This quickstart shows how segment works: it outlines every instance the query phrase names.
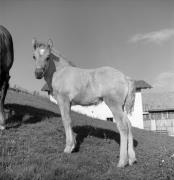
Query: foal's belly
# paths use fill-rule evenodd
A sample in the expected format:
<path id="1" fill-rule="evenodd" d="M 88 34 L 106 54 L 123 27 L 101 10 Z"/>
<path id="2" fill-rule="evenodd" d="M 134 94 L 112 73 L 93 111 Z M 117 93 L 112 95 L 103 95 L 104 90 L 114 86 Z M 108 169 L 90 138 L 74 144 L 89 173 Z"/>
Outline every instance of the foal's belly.
<path id="1" fill-rule="evenodd" d="M 86 93 L 82 94 L 83 93 L 76 95 L 72 100 L 72 104 L 75 105 L 84 105 L 82 106 L 96 105 L 102 102 L 103 100 L 103 98 L 98 96 L 95 94 Z"/>

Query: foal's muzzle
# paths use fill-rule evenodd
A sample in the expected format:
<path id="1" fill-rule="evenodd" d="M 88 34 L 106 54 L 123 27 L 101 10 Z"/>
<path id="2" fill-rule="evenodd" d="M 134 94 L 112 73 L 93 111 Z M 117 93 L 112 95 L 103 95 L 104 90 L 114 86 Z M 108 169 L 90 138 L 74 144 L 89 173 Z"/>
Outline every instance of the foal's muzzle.
<path id="1" fill-rule="evenodd" d="M 40 68 L 37 68 L 35 71 L 35 75 L 36 79 L 41 79 L 44 75 L 44 70 Z"/>

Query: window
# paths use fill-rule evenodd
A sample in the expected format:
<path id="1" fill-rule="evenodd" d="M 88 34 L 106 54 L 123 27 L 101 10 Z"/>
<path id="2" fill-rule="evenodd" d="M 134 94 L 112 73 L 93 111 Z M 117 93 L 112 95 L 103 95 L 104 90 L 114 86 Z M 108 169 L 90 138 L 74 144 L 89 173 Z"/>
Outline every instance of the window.
<path id="1" fill-rule="evenodd" d="M 163 112 L 163 117 L 162 115 L 163 119 L 168 119 L 168 112 Z"/>
<path id="2" fill-rule="evenodd" d="M 168 112 L 168 119 L 174 119 L 174 112 Z"/>
<path id="3" fill-rule="evenodd" d="M 148 114 L 144 114 L 143 117 L 144 120 L 150 120 L 150 115 Z"/>
<path id="4" fill-rule="evenodd" d="M 156 112 L 151 114 L 151 119 L 156 120 L 158 120 L 162 119 L 161 112 Z"/>

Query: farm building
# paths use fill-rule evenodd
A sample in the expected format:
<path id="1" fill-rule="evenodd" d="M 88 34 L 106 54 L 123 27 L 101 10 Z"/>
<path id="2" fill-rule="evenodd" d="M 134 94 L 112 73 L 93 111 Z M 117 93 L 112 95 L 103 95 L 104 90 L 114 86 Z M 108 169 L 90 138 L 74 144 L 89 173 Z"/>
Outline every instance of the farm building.
<path id="1" fill-rule="evenodd" d="M 132 126 L 142 129 L 144 129 L 143 116 L 143 109 L 142 96 L 142 92 L 143 90 L 152 88 L 148 83 L 142 80 L 138 80 L 140 81 L 135 81 L 136 90 L 135 99 L 134 110 L 130 116 L 129 114 L 129 118 L 131 122 Z"/>
<path id="2" fill-rule="evenodd" d="M 135 82 L 136 88 L 135 102 L 134 106 L 134 110 L 130 116 L 129 114 L 129 118 L 132 124 L 132 126 L 137 127 L 143 129 L 144 127 L 143 118 L 143 114 L 142 97 L 141 92 L 143 89 L 147 89 L 152 87 L 147 83 L 144 81 L 140 80 Z M 72 110 L 79 113 L 84 114 L 93 118 L 95 118 L 103 120 L 108 120 L 113 121 L 113 116 L 110 110 L 107 105 L 103 102 L 98 105 L 89 106 L 85 106 L 85 107 L 78 105 L 72 106 Z M 43 91 L 47 91 L 49 95 L 49 90 L 47 85 L 45 84 L 41 90 Z M 50 100 L 55 103 L 57 103 L 55 99 L 50 95 Z"/>
<path id="3" fill-rule="evenodd" d="M 149 130 L 156 131 L 160 133 L 164 133 L 170 135 L 170 136 L 174 136 L 174 92 L 168 92 L 154 93 L 150 91 L 148 92 L 143 93 L 143 108 L 144 114 L 143 112 L 144 125 L 144 129 Z"/>

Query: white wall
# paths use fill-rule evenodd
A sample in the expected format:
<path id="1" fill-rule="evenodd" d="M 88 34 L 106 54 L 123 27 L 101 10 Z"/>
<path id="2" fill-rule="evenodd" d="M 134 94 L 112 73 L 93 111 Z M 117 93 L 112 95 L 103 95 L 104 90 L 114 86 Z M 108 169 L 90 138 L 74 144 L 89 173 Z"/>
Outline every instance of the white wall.
<path id="1" fill-rule="evenodd" d="M 136 128 L 144 129 L 143 116 L 143 109 L 142 100 L 142 96 L 141 92 L 136 92 L 135 97 L 134 111 L 133 111 L 131 115 L 128 115 L 129 118 L 133 127 L 138 127 Z"/>
<path id="2" fill-rule="evenodd" d="M 50 99 L 50 101 L 51 101 L 56 104 L 57 104 L 57 102 L 52 95 L 49 95 Z"/>
<path id="3" fill-rule="evenodd" d="M 103 120 L 106 120 L 109 116 L 109 118 L 112 117 L 113 117 L 113 116 L 110 110 L 107 105 L 103 102 L 98 105 L 94 106 L 95 105 L 91 106 L 85 106 L 87 107 L 77 105 L 73 106 L 72 107 L 71 109 L 76 112 L 78 112 L 89 116 L 95 118 Z"/>
<path id="4" fill-rule="evenodd" d="M 107 118 L 109 118 L 113 117 L 113 116 L 110 110 L 107 105 L 103 102 L 102 103 L 96 106 L 85 106 L 76 105 L 71 107 L 72 111 L 78 112 L 79 113 L 84 114 L 90 117 L 99 119 L 103 120 L 107 120 Z M 136 92 L 135 98 L 134 111 L 133 110 L 132 115 L 128 115 L 129 118 L 131 122 L 132 126 L 142 129 L 144 129 L 143 120 L 143 112 L 142 101 L 142 97 L 141 92 Z M 56 100 L 51 96 L 50 95 L 50 100 L 53 102 L 57 104 Z"/>

